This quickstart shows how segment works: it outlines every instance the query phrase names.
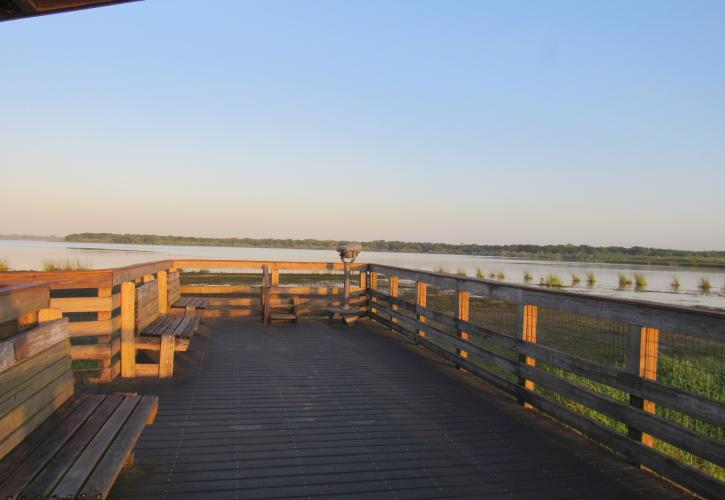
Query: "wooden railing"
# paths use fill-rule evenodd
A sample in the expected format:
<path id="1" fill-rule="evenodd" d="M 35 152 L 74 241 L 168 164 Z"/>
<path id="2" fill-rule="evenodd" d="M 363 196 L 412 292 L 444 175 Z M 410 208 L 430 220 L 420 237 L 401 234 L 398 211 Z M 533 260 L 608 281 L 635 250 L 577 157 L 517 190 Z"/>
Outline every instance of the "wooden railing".
<path id="1" fill-rule="evenodd" d="M 289 302 L 292 297 L 297 297 L 302 316 L 325 316 L 327 307 L 342 305 L 343 283 L 343 263 L 216 260 L 177 260 L 172 264 L 181 271 L 181 293 L 186 296 L 197 296 L 207 298 L 210 306 L 200 313 L 205 317 L 245 317 L 262 315 L 262 288 L 263 270 L 265 266 L 269 269 L 271 282 L 270 297 L 271 307 Z M 364 307 L 367 301 L 366 264 L 352 264 L 352 305 Z"/>
<path id="2" fill-rule="evenodd" d="M 721 383 L 725 376 L 725 314 L 626 300 L 610 299 L 380 265 L 369 264 L 369 316 L 515 397 L 522 405 L 544 412 L 630 459 L 699 494 L 721 498 L 725 492 L 725 389 Z M 701 369 L 702 383 L 691 375 Z M 407 289 L 406 298 L 400 296 L 404 281 Z"/>
<path id="3" fill-rule="evenodd" d="M 114 379 L 120 372 L 120 330 L 121 326 L 120 293 L 121 282 L 140 280 L 146 275 L 153 275 L 172 266 L 172 261 L 160 261 L 112 269 L 83 271 L 41 272 L 12 272 L 0 273 L 0 285 L 28 283 L 43 283 L 50 291 L 50 307 L 59 309 L 69 321 L 68 328 L 72 343 L 71 354 L 74 364 L 74 372 L 78 378 L 94 383 L 106 383 Z"/>

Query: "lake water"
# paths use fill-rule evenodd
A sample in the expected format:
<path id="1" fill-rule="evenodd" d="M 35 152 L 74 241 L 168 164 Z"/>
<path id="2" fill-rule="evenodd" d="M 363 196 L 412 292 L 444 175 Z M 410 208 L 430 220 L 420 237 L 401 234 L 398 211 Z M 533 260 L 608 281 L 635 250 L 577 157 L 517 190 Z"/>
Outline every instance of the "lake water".
<path id="1" fill-rule="evenodd" d="M 430 270 L 443 266 L 451 272 L 463 270 L 470 276 L 474 276 L 478 267 L 487 274 L 503 272 L 506 277 L 504 281 L 519 284 L 524 283 L 523 273 L 528 270 L 533 276 L 533 285 L 550 274 L 558 274 L 567 285 L 566 290 L 582 293 L 629 298 L 689 306 L 713 307 L 725 309 L 725 271 L 695 268 L 671 268 L 659 266 L 557 262 L 494 257 L 374 252 L 363 252 L 359 261 L 419 269 Z M 177 258 L 203 258 L 294 261 L 339 261 L 335 251 L 312 250 L 177 246 L 132 245 L 0 240 L 0 259 L 7 261 L 12 269 L 23 270 L 41 269 L 45 260 L 63 261 L 67 259 L 78 260 L 90 268 L 109 268 L 150 261 Z M 621 272 L 631 276 L 636 272 L 641 272 L 647 277 L 648 285 L 645 290 L 619 289 L 618 277 Z M 709 278 L 713 288 L 709 294 L 698 291 L 698 280 L 703 277 Z M 594 272 L 598 282 L 591 287 L 586 284 L 586 272 Z M 679 291 L 671 291 L 670 284 L 676 275 L 682 285 Z M 576 273 L 582 279 L 579 285 L 571 286 L 571 273 Z"/>

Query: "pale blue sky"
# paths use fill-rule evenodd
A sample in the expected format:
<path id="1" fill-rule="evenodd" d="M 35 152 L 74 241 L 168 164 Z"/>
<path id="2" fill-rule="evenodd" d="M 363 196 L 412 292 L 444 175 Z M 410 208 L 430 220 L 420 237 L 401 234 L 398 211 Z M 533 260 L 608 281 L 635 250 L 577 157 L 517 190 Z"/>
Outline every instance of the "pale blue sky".
<path id="1" fill-rule="evenodd" d="M 197 0 L 149 0 L 137 3 L 0 24 L 0 163 L 2 178 L 0 233 L 137 232 L 214 236 L 348 238 L 493 243 L 577 243 L 725 249 L 725 1 L 579 2 L 249 1 L 217 0 L 209 11 Z"/>

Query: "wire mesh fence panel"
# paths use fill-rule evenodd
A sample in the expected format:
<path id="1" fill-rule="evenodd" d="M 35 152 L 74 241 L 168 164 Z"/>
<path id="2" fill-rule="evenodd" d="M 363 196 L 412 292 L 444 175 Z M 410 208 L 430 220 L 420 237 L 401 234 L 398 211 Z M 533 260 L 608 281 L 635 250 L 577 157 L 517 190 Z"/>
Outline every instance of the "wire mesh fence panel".
<path id="1" fill-rule="evenodd" d="M 344 285 L 344 271 L 332 271 L 328 270 L 320 271 L 302 271 L 280 270 L 279 281 L 279 286 L 319 288 L 342 288 Z M 350 271 L 350 286 L 353 288 L 359 288 L 360 284 L 360 271 Z"/>
<path id="2" fill-rule="evenodd" d="M 470 322 L 478 326 L 503 334 L 516 337 L 520 337 L 520 332 L 516 332 L 517 316 L 517 309 L 516 304 L 498 299 L 488 298 L 474 295 L 470 295 L 469 308 Z"/>
<path id="3" fill-rule="evenodd" d="M 416 281 L 400 279 L 399 282 L 399 297 L 404 300 L 415 304 L 417 296 L 417 285 Z"/>
<path id="4" fill-rule="evenodd" d="M 553 348 L 568 354 L 611 367 L 625 368 L 627 359 L 627 338 L 629 327 L 626 323 L 598 318 L 586 315 L 575 314 L 558 310 L 539 307 L 538 312 L 538 320 L 537 343 Z"/>
<path id="5" fill-rule="evenodd" d="M 221 269 L 181 269 L 180 282 L 183 285 L 222 285 L 257 286 L 261 284 L 262 276 L 262 270 L 258 268 L 240 269 L 239 268 L 227 269 L 219 268 Z"/>
<path id="6" fill-rule="evenodd" d="M 376 290 L 381 293 L 388 295 L 391 293 L 390 284 L 390 278 L 387 274 L 381 273 L 377 273 L 377 277 Z"/>

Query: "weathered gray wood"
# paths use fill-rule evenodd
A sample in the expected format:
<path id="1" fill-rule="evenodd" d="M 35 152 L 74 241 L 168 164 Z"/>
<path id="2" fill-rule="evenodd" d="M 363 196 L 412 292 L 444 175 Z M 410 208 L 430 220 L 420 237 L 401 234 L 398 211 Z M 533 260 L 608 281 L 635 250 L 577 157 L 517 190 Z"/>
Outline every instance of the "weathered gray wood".
<path id="1" fill-rule="evenodd" d="M 158 403 L 158 398 L 150 396 L 144 396 L 138 404 L 93 472 L 81 490 L 81 496 L 95 497 L 99 495 L 103 498 L 107 496 L 127 458 L 131 453 L 143 430 L 150 416 L 157 411 Z"/>
<path id="2" fill-rule="evenodd" d="M 656 381 L 646 379 L 630 373 L 573 356 L 539 344 L 531 344 L 505 334 L 493 331 L 465 321 L 459 320 L 425 308 L 417 307 L 413 303 L 385 295 L 376 291 L 371 291 L 372 295 L 412 312 L 421 312 L 435 321 L 467 331 L 473 338 L 492 342 L 499 346 L 520 354 L 536 358 L 580 375 L 654 402 L 716 425 L 725 426 L 725 403 L 691 393 L 682 389 L 666 386 Z M 636 334 L 632 353 L 628 356 L 636 365 L 633 373 L 639 373 L 639 326 L 632 329 Z M 415 318 L 405 316 L 407 320 L 414 322 Z"/>
<path id="3" fill-rule="evenodd" d="M 369 263 L 369 269 L 374 272 L 396 275 L 404 279 L 415 281 L 419 280 L 444 289 L 463 291 L 476 295 L 499 298 L 512 302 L 539 306 L 563 311 L 660 329 L 717 341 L 725 340 L 725 313 L 713 310 L 696 311 L 690 308 L 640 301 L 601 297 L 586 296 L 569 292 L 549 290 L 528 286 L 508 284 L 464 277 L 454 277 L 431 272 L 406 269 Z"/>
<path id="4" fill-rule="evenodd" d="M 633 462 L 641 464 L 657 472 L 683 486 L 711 498 L 721 498 L 725 487 L 725 483 L 705 474 L 691 466 L 684 464 L 645 445 L 613 430 L 589 418 L 571 411 L 567 408 L 537 393 L 518 387 L 522 399 L 548 414 L 623 455 Z"/>
<path id="5" fill-rule="evenodd" d="M 113 414 L 105 423 L 81 454 L 61 481 L 53 491 L 53 495 L 63 498 L 74 498 L 80 491 L 83 485 L 126 420 L 139 401 L 141 397 L 127 396 L 121 403 Z"/>
<path id="6" fill-rule="evenodd" d="M 613 399 L 580 386 L 570 381 L 524 363 L 517 363 L 515 370 L 519 375 L 557 392 L 568 399 L 572 400 L 622 422 L 633 428 L 640 429 L 655 437 L 699 456 L 721 466 L 725 463 L 725 446 L 718 442 L 694 431 L 663 419 L 655 414 L 651 414 L 622 402 Z"/>
<path id="7" fill-rule="evenodd" d="M 28 498 L 43 498 L 48 496 L 96 434 L 118 406 L 123 397 L 118 395 L 90 395 L 86 406 L 92 411 L 81 414 L 77 412 L 74 419 L 68 419 L 62 428 L 57 430 L 58 440 L 62 437 L 66 439 L 55 454 L 48 453 L 36 460 L 39 473 L 34 478 L 28 474 L 27 481 L 32 480 L 26 487 L 22 488 L 22 493 Z"/>

